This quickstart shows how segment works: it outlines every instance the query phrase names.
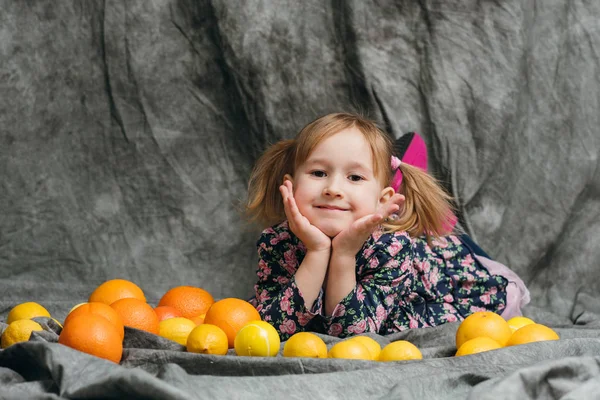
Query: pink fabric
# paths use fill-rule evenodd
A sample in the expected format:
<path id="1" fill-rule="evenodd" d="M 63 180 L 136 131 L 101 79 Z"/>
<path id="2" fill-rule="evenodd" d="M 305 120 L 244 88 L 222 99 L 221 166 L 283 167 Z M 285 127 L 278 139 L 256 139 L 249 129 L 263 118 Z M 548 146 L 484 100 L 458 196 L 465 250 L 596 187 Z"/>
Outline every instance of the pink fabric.
<path id="1" fill-rule="evenodd" d="M 500 275 L 507 279 L 509 283 L 506 289 L 506 307 L 501 316 L 507 320 L 516 316 L 522 316 L 522 312 L 521 309 L 530 302 L 530 294 L 524 283 L 517 274 L 506 266 L 483 256 L 475 255 L 475 256 L 492 275 Z"/>

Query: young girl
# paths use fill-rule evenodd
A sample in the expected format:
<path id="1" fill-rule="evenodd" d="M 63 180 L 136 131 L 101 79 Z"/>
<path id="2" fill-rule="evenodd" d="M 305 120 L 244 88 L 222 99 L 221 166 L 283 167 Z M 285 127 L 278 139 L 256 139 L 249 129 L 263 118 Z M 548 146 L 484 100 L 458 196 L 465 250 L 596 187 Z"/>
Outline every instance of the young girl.
<path id="1" fill-rule="evenodd" d="M 507 268 L 486 258 L 495 268 L 495 275 L 481 263 L 482 259 L 450 231 L 455 221 L 449 196 L 432 177 L 420 168 L 407 164 L 392 155 L 392 141 L 372 122 L 353 114 L 335 113 L 320 118 L 305 126 L 295 139 L 282 141 L 269 148 L 258 161 L 250 178 L 247 211 L 254 220 L 271 227 L 264 230 L 258 242 L 259 267 L 254 302 L 263 320 L 270 322 L 279 332 L 283 341 L 299 331 L 311 331 L 342 337 L 368 332 L 384 335 L 412 328 L 426 327 L 462 320 L 474 311 L 487 310 L 501 313 L 509 307 L 514 315 L 519 315 L 523 294 L 506 294 L 509 281 L 519 278 Z"/>

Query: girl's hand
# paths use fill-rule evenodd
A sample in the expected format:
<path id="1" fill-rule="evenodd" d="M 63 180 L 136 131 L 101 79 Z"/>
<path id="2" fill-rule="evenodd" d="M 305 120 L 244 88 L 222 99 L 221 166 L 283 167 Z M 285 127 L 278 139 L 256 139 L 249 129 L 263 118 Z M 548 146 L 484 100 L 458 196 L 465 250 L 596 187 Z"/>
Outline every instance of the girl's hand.
<path id="1" fill-rule="evenodd" d="M 355 221 L 346 229 L 341 232 L 333 239 L 332 244 L 333 250 L 338 254 L 346 254 L 354 256 L 361 249 L 365 242 L 376 228 L 388 217 L 399 210 L 405 199 L 404 195 L 398 194 L 394 194 L 391 198 L 378 209 L 376 213 L 365 216 Z"/>
<path id="2" fill-rule="evenodd" d="M 294 199 L 292 182 L 287 180 L 279 188 L 283 198 L 284 208 L 290 229 L 304 244 L 308 250 L 317 251 L 330 250 L 331 246 L 331 239 L 319 229 L 315 226 L 311 224 L 307 218 L 301 214 Z"/>

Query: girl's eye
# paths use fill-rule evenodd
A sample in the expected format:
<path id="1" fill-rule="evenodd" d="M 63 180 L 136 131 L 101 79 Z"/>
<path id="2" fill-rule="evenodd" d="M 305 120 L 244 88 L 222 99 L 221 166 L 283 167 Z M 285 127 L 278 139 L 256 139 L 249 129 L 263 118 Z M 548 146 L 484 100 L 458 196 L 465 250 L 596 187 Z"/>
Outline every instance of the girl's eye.
<path id="1" fill-rule="evenodd" d="M 316 171 L 312 171 L 310 174 L 316 177 L 320 177 L 319 178 L 327 176 L 325 175 L 327 174 L 323 171 L 317 170 Z"/>
<path id="2" fill-rule="evenodd" d="M 350 175 L 349 178 L 351 181 L 356 182 L 363 180 L 364 178 L 358 175 Z"/>

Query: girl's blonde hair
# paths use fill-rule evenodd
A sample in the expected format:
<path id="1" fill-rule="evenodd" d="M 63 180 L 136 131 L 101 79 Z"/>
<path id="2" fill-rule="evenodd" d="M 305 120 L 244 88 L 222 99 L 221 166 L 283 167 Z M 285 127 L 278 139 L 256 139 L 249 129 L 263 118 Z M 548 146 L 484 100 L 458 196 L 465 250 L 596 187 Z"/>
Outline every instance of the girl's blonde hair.
<path id="1" fill-rule="evenodd" d="M 248 200 L 246 204 L 246 212 L 251 220 L 265 226 L 270 226 L 286 220 L 282 199 L 279 190 L 286 174 L 293 176 L 297 168 L 305 162 L 317 145 L 326 139 L 343 130 L 355 127 L 363 134 L 370 148 L 374 164 L 374 173 L 384 187 L 389 186 L 393 173 L 391 167 L 392 145 L 391 139 L 372 121 L 358 115 L 347 113 L 332 113 L 319 118 L 305 126 L 294 139 L 283 140 L 269 147 L 258 160 L 251 174 L 248 187 Z M 433 177 L 418 168 L 402 163 L 400 167 L 403 175 L 402 185 L 400 191 L 406 198 L 404 205 L 399 213 L 399 217 L 384 224 L 385 229 L 390 232 L 405 231 L 412 236 L 438 236 L 448 233 L 449 221 L 452 216 L 451 198 Z"/>

